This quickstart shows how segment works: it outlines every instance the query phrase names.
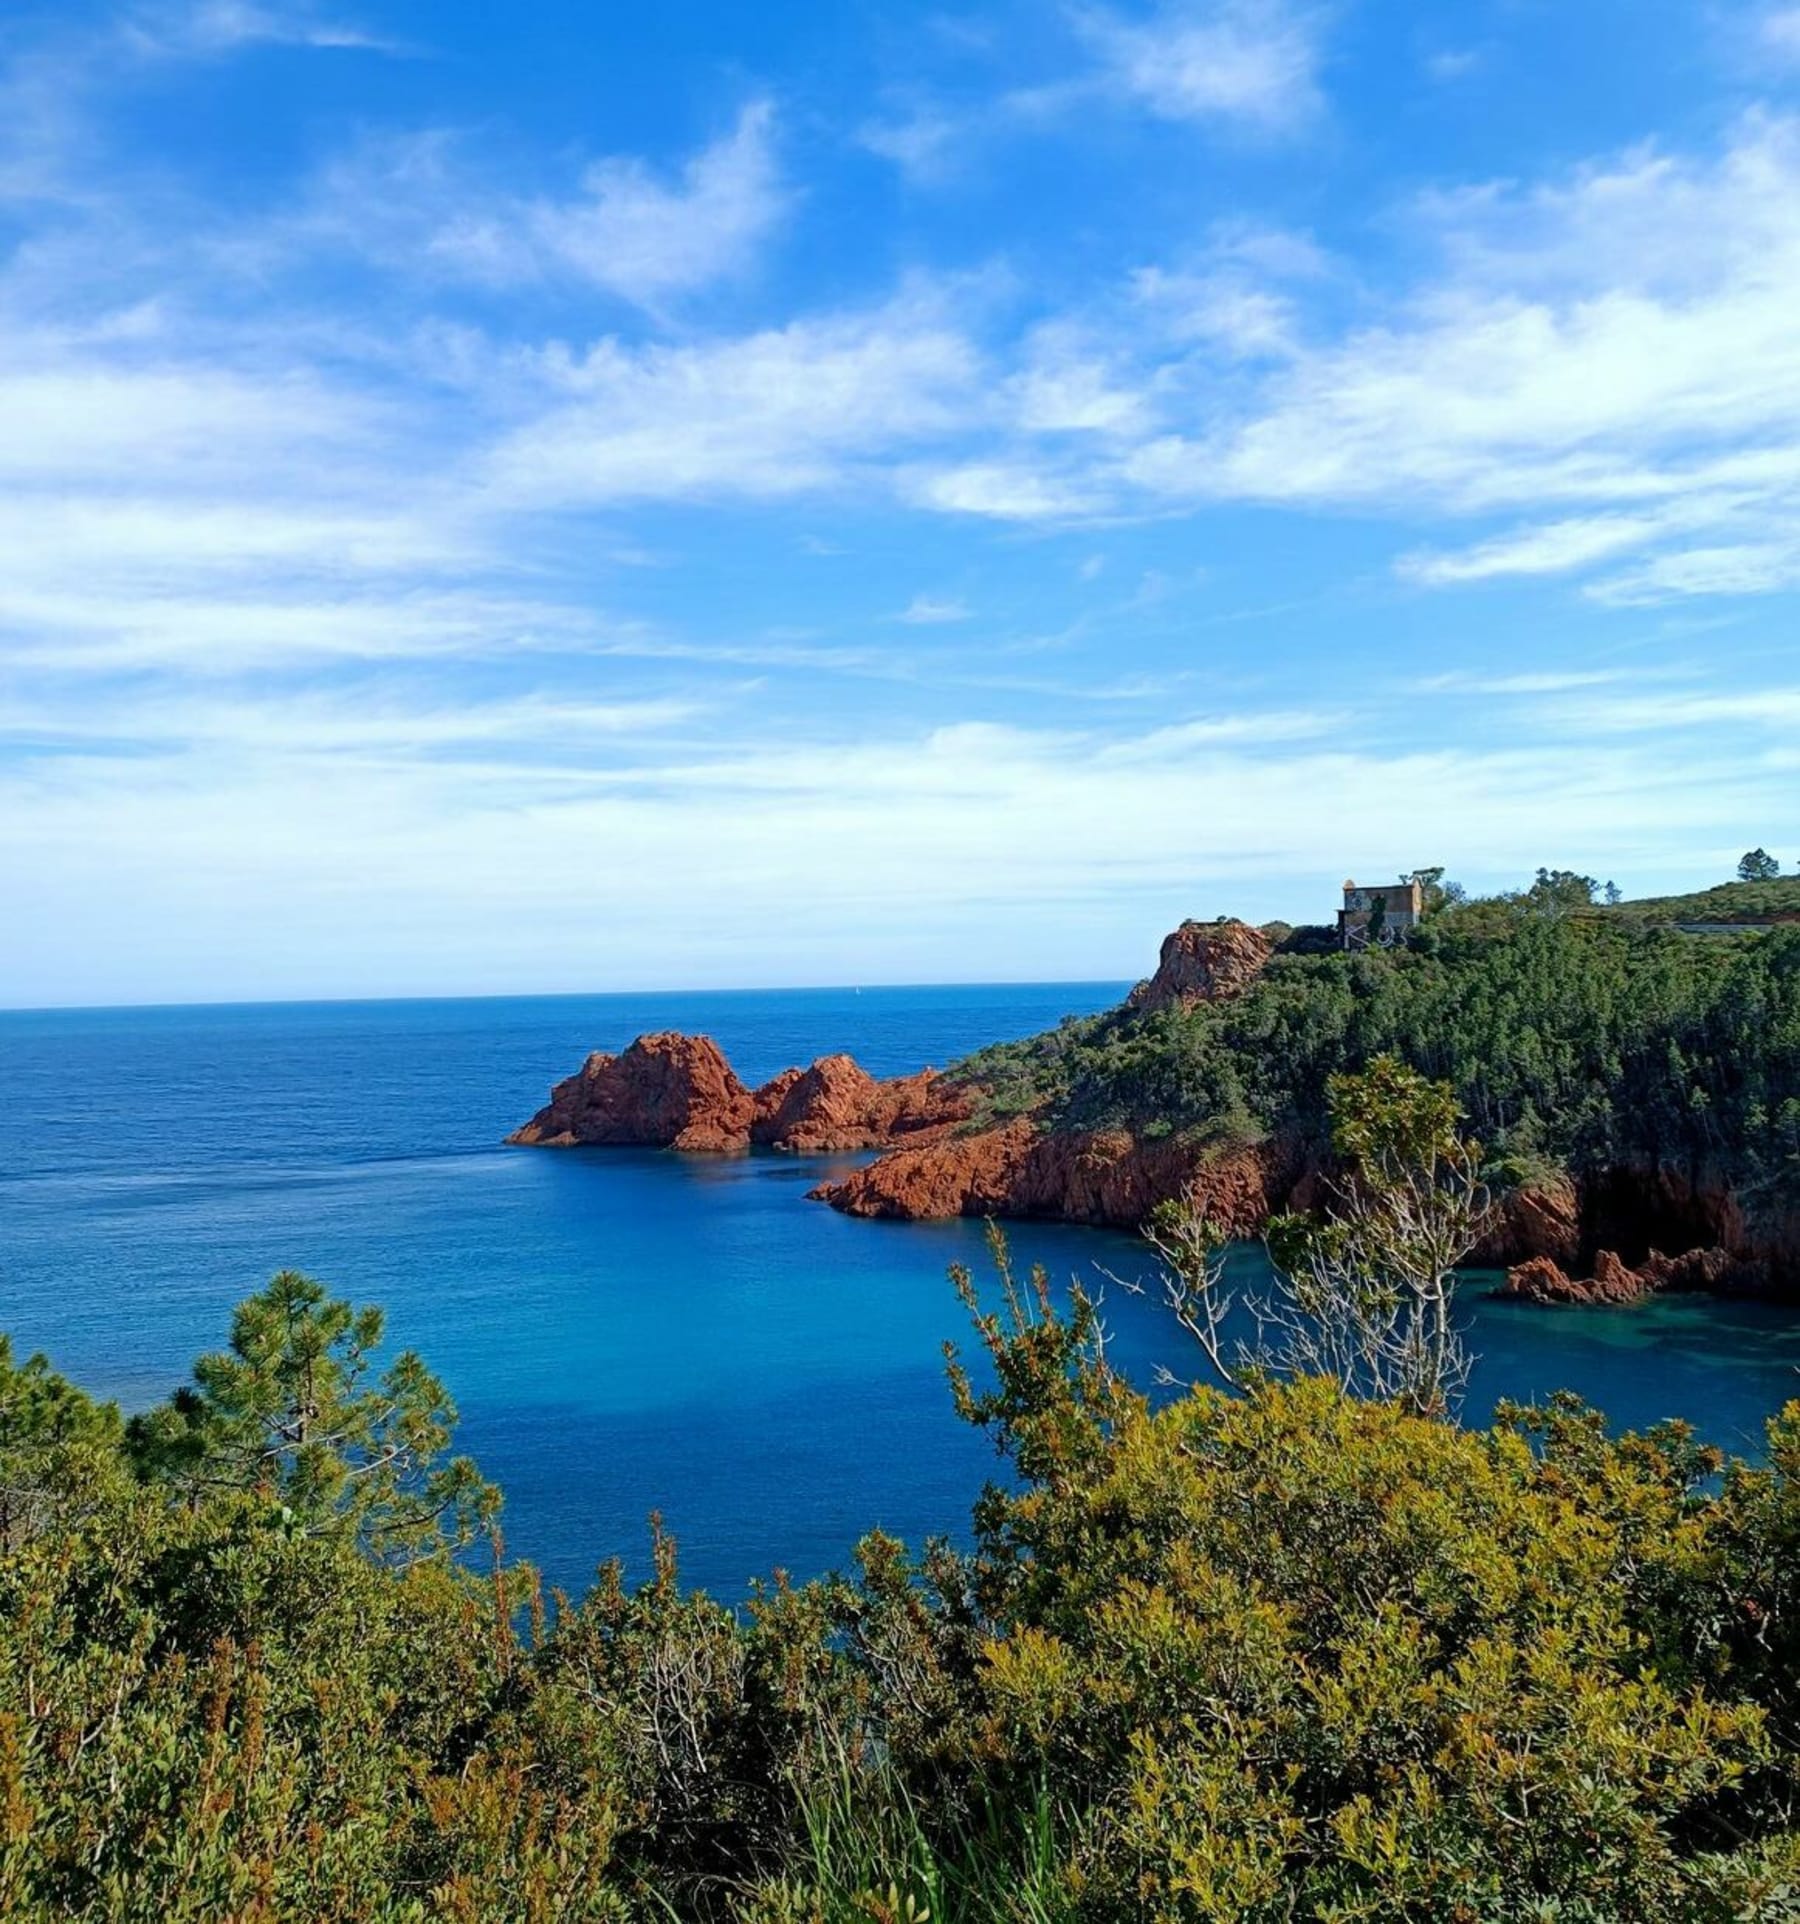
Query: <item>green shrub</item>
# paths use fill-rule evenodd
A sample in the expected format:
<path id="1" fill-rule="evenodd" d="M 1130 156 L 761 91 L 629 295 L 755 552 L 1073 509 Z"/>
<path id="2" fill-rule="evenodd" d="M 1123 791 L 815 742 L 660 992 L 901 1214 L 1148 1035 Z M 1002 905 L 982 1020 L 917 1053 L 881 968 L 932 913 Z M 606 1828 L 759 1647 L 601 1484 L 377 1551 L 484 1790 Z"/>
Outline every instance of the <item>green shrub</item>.
<path id="1" fill-rule="evenodd" d="M 0 1549 L 0 1915 L 25 1919 L 745 1919 L 761 1924 L 1110 1924 L 1137 1919 L 1716 1920 L 1793 1916 L 1800 1864 L 1800 1403 L 1773 1420 L 1764 1463 L 1723 1463 L 1677 1424 L 1625 1439 L 1566 1398 L 1477 1434 L 1309 1379 L 1152 1405 L 1105 1367 L 1092 1304 L 1006 1272 L 999 1312 L 976 1311 L 982 1369 L 952 1371 L 961 1413 L 991 1433 L 1009 1468 L 979 1501 L 970 1548 L 867 1539 L 849 1576 L 764 1590 L 740 1613 L 683 1590 L 665 1538 L 650 1582 L 633 1591 L 611 1567 L 585 1599 L 546 1612 L 526 1568 L 468 1569 L 449 1547 L 396 1563 L 359 1527 L 314 1527 L 271 1481 L 204 1486 L 128 1446 L 115 1413 L 0 1350 L 0 1479 L 10 1518 Z"/>

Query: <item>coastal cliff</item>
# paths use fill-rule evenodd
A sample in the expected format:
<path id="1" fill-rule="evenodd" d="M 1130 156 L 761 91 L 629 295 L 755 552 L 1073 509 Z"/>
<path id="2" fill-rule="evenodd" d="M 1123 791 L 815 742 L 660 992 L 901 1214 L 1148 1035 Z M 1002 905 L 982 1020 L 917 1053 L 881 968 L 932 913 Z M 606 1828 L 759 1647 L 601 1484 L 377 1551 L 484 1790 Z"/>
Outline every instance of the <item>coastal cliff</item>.
<path id="1" fill-rule="evenodd" d="M 1159 1203 L 1184 1194 L 1199 1197 L 1210 1220 L 1228 1235 L 1254 1235 L 1285 1205 L 1303 1170 L 1293 1150 L 1267 1145 L 1214 1152 L 1169 1140 L 1144 1142 L 1123 1129 L 1059 1134 L 1021 1118 L 999 1128 L 953 1137 L 928 1146 L 894 1150 L 846 1178 L 820 1186 L 810 1194 L 853 1216 L 906 1220 L 953 1216 L 1042 1217 L 1077 1223 L 1131 1228 L 1141 1224 Z"/>
<path id="2" fill-rule="evenodd" d="M 871 1077 L 847 1054 L 824 1056 L 805 1069 L 788 1069 L 755 1090 L 744 1085 L 712 1038 L 663 1031 L 640 1037 L 620 1054 L 594 1053 L 577 1073 L 554 1086 L 549 1103 L 507 1140 L 520 1146 L 641 1146 L 726 1154 L 762 1145 L 805 1154 L 848 1151 L 935 1140 L 968 1118 L 973 1100 L 968 1090 L 932 1069 L 886 1081 Z"/>
<path id="3" fill-rule="evenodd" d="M 1525 893 L 1434 910 L 1392 950 L 1347 952 L 1331 930 L 1190 919 L 1163 940 L 1156 971 L 1116 1008 L 982 1051 L 947 1070 L 879 1081 L 840 1054 L 747 1088 L 709 1038 L 645 1036 L 618 1055 L 595 1055 L 512 1140 L 529 1144 L 638 1143 L 692 1150 L 882 1151 L 875 1161 L 811 1192 L 843 1212 L 868 1218 L 1030 1217 L 1133 1228 L 1164 1200 L 1194 1194 L 1222 1231 L 1254 1235 L 1276 1212 L 1320 1206 L 1334 1177 L 1326 1099 L 1331 1077 L 1389 1053 L 1452 1086 L 1470 1134 L 1479 1140 L 1496 1208 L 1474 1262 L 1511 1271 L 1510 1293 L 1528 1302 L 1625 1302 L 1665 1289 L 1800 1290 L 1800 929 L 1777 924 L 1722 933 L 1673 920 L 1686 901 L 1570 911 L 1559 897 Z M 1734 902 L 1728 889 L 1709 898 L 1709 914 L 1725 917 Z"/>

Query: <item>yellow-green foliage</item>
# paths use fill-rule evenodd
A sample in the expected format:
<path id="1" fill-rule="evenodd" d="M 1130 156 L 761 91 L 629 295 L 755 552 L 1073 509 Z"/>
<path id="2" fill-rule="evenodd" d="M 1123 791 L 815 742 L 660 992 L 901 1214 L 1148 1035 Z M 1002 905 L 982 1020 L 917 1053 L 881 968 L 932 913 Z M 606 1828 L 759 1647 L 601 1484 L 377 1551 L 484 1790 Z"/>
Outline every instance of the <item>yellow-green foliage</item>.
<path id="1" fill-rule="evenodd" d="M 986 1354 L 955 1382 L 963 1414 L 993 1431 L 1015 1472 L 983 1497 L 967 1550 L 868 1539 L 853 1577 L 764 1593 L 742 1614 L 681 1590 L 666 1540 L 651 1583 L 631 1591 L 615 1570 L 547 1622 L 528 1570 L 462 1568 L 449 1549 L 395 1564 L 345 1496 L 346 1528 L 294 1510 L 286 1466 L 209 1491 L 130 1446 L 113 1414 L 0 1349 L 0 1914 L 10 1919 L 727 1919 L 776 1924 L 1112 1924 L 1112 1920 L 1726 1920 L 1799 1916 L 1800 1404 L 1774 1421 L 1765 1463 L 1723 1465 L 1676 1427 L 1620 1441 L 1591 1413 L 1561 1401 L 1475 1434 L 1307 1379 L 1234 1398 L 1203 1390 L 1156 1409 L 1105 1370 L 1086 1302 L 1060 1316 L 1039 1281 L 976 1323 Z"/>
<path id="2" fill-rule="evenodd" d="M 1025 1558 L 1023 1624 L 1004 1611 L 973 1686 L 970 1727 L 1010 1769 L 1082 1787 L 1069 1860 L 1088 1915 L 1215 1918 L 1290 1915 L 1513 1917 L 1551 1897 L 1611 1917 L 1667 1917 L 1696 1883 L 1683 1843 L 1731 1839 L 1718 1814 L 1771 1752 L 1765 1717 L 1755 1705 L 1715 1701 L 1678 1665 L 1666 1670 L 1640 1607 L 1643 1557 L 1692 1582 L 1705 1570 L 1705 1526 L 1661 1473 L 1630 1477 L 1607 1501 L 1655 1511 L 1654 1531 L 1634 1530 L 1558 1483 L 1518 1434 L 1477 1435 L 1342 1396 L 1316 1380 L 1232 1400 L 1205 1390 L 1155 1415 L 1136 1403 L 1119 1416 L 1103 1472 L 1060 1494 L 1032 1491 L 1008 1503 L 1000 1540 Z"/>

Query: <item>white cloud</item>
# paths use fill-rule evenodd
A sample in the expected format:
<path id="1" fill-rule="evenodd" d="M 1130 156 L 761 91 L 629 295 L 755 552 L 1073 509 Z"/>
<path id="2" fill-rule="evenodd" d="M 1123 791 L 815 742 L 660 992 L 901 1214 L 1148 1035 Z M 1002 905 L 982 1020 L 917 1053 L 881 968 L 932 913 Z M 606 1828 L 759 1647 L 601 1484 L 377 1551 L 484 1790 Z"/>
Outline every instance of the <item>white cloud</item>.
<path id="1" fill-rule="evenodd" d="M 1401 557 L 1395 566 L 1402 576 L 1432 587 L 1511 576 L 1560 575 L 1645 545 L 1663 525 L 1651 517 L 1603 516 L 1566 520 L 1529 527 L 1458 553 L 1418 552 Z"/>
<path id="2" fill-rule="evenodd" d="M 1652 557 L 1633 570 L 1595 583 L 1589 591 L 1595 599 L 1620 605 L 1647 605 L 1682 597 L 1722 595 L 1760 595 L 1800 586 L 1800 512 L 1799 508 L 1781 538 L 1683 547 Z"/>
<path id="3" fill-rule="evenodd" d="M 1764 13 L 1759 23 L 1759 37 L 1765 50 L 1780 59 L 1800 64 L 1800 6 L 1778 5 Z"/>
<path id="4" fill-rule="evenodd" d="M 1336 710 L 1276 710 L 1207 716 L 1160 728 L 1104 751 L 1103 759 L 1113 763 L 1153 760 L 1182 756 L 1187 751 L 1303 741 L 1354 728 L 1351 716 Z"/>
<path id="5" fill-rule="evenodd" d="M 315 692 L 278 701 L 192 695 L 165 691 L 97 702 L 87 693 L 78 701 L 0 701 L 0 740 L 110 746 L 120 750 L 253 756 L 274 752 L 299 758 L 361 756 L 379 759 L 524 745 L 540 760 L 567 745 L 661 736 L 705 713 L 703 703 L 683 698 L 607 701 L 543 695 L 521 695 L 449 706 L 404 701 L 392 693 L 360 691 L 353 697 Z"/>
<path id="6" fill-rule="evenodd" d="M 653 304 L 747 271 L 787 206 L 773 152 L 773 108 L 765 100 L 745 106 L 733 131 L 689 160 L 674 183 L 665 182 L 638 159 L 606 159 L 587 169 L 579 196 L 566 200 L 537 199 L 485 205 L 478 201 L 446 217 L 426 245 L 436 263 L 500 284 L 544 275 L 577 279 L 643 305 Z"/>
<path id="7" fill-rule="evenodd" d="M 1022 347 L 1023 367 L 1010 386 L 1017 427 L 1027 434 L 1089 433 L 1127 435 L 1142 431 L 1147 419 L 1143 397 L 1113 363 L 1108 344 L 1094 339 L 1080 327 L 1067 321 L 1046 323 L 1034 328 Z"/>
<path id="8" fill-rule="evenodd" d="M 956 154 L 969 129 L 946 111 L 921 103 L 912 103 L 864 124 L 856 137 L 867 150 L 890 161 L 913 180 L 924 183 L 939 183 L 953 173 Z"/>
<path id="9" fill-rule="evenodd" d="M 1544 725 L 1587 734 L 1697 735 L 1709 730 L 1729 730 L 1725 737 L 1749 753 L 1757 731 L 1788 739 L 1800 721 L 1800 686 L 1775 685 L 1729 693 L 1690 691 L 1647 694 L 1637 690 L 1545 705 L 1537 717 Z"/>
<path id="10" fill-rule="evenodd" d="M 1299 345 L 1299 309 L 1292 295 L 1231 266 L 1193 272 L 1152 267 L 1137 271 L 1131 287 L 1136 300 L 1171 342 L 1196 344 L 1236 359 L 1291 356 Z"/>
<path id="11" fill-rule="evenodd" d="M 777 499 L 879 476 L 899 452 L 967 427 L 986 405 L 977 383 L 981 357 L 934 302 L 904 298 L 871 312 L 802 320 L 780 329 L 689 345 L 634 348 L 608 338 L 577 358 L 551 357 L 543 367 L 551 398 L 535 420 L 503 439 L 488 463 L 492 484 L 514 502 L 540 504 L 747 497 Z"/>
<path id="12" fill-rule="evenodd" d="M 1144 436 L 1116 466 L 1126 485 L 1173 500 L 1247 499 L 1279 504 L 1476 515 L 1550 508 L 1551 516 L 1455 555 L 1413 553 L 1399 564 L 1411 578 L 1440 585 L 1514 574 L 1578 573 L 1637 547 L 1658 558 L 1603 592 L 1619 597 L 1756 591 L 1787 582 L 1800 516 L 1800 176 L 1800 123 L 1751 117 L 1714 162 L 1643 151 L 1539 189 L 1501 187 L 1434 197 L 1420 211 L 1446 265 L 1374 324 L 1308 341 L 1298 322 L 1285 327 L 1285 356 L 1234 385 L 1187 388 L 1201 417 L 1184 421 L 1165 399 L 1162 431 Z M 1172 363 L 1158 374 L 1168 395 Z"/>
<path id="13" fill-rule="evenodd" d="M 309 4 L 264 4 L 254 0 L 187 0 L 186 4 L 143 6 L 126 15 L 122 30 L 127 43 L 150 55 L 227 53 L 258 44 L 394 52 L 400 44 L 349 21 L 325 15 Z"/>
<path id="14" fill-rule="evenodd" d="M 1100 504 L 1097 496 L 1048 469 L 1022 460 L 964 463 L 916 474 L 909 494 L 918 504 L 941 511 L 1009 521 L 1076 519 L 1092 513 Z"/>
<path id="15" fill-rule="evenodd" d="M 1427 75 L 1435 82 L 1446 84 L 1463 79 L 1482 68 L 1486 57 L 1484 50 L 1476 47 L 1438 49 L 1425 55 L 1423 63 Z"/>
<path id="16" fill-rule="evenodd" d="M 142 486 L 154 478 L 194 481 L 218 477 L 306 446 L 353 443 L 371 431 L 371 408 L 350 394 L 330 387 L 302 368 L 266 370 L 260 378 L 192 360 L 124 364 L 71 342 L 33 366 L 16 335 L 8 344 L 17 359 L 0 376 L 0 482 L 65 486 L 82 479 Z"/>
<path id="17" fill-rule="evenodd" d="M 1640 666 L 1613 669 L 1535 671 L 1496 675 L 1457 671 L 1426 678 L 1411 685 L 1419 692 L 1463 694 L 1483 697 L 1550 694 L 1646 679 L 1646 671 Z"/>
<path id="18" fill-rule="evenodd" d="M 1523 875 L 1551 849 L 1608 873 L 1650 862 L 1704 869 L 1750 820 L 1782 818 L 1793 775 L 1755 749 L 1792 736 L 1793 692 L 1767 705 L 1749 690 L 1722 708 L 1670 712 L 1682 749 L 1661 729 L 1641 743 L 1627 730 L 1568 746 L 1416 748 L 1379 738 L 1373 718 L 1279 756 L 1261 744 L 1325 725 L 1317 715 L 1212 718 L 1122 737 L 1076 727 L 862 725 L 834 735 L 674 748 L 628 729 L 587 753 L 489 756 L 458 726 L 455 756 L 394 752 L 388 719 L 326 760 L 279 729 L 240 750 L 224 725 L 179 753 L 0 761 L 0 854 L 19 927 L 59 929 L 55 952 L 11 951 L 1 992 L 18 1001 L 241 992 L 241 928 L 282 930 L 260 962 L 259 992 L 547 988 L 869 979 L 872 954 L 884 976 L 1122 973 L 1148 952 L 1167 915 L 1213 902 L 1254 913 L 1328 908 L 1333 881 L 1362 851 L 1411 860 L 1423 823 L 1467 872 Z M 699 902 L 730 943 L 673 943 Z M 130 956 L 99 938 L 101 907 L 135 931 Z M 819 862 L 818 823 L 854 861 Z M 1331 797 L 1330 850 L 1321 845 L 1320 796 Z M 502 746 L 530 732 L 532 717 L 513 717 Z M 1112 904 L 1101 924 L 1071 905 Z M 1768 722 L 1747 740 L 1736 723 Z"/>
<path id="19" fill-rule="evenodd" d="M 958 598 L 929 596 L 921 594 L 916 596 L 897 619 L 912 625 L 939 625 L 957 623 L 970 619 L 970 611 L 966 604 Z"/>
<path id="20" fill-rule="evenodd" d="M 1280 0 L 1174 0 L 1146 18 L 1135 19 L 1105 8 L 1079 13 L 1078 27 L 1100 60 L 1105 83 L 1161 118 L 1172 120 L 1219 120 L 1268 131 L 1290 131 L 1319 109 L 1319 15 L 1296 12 Z"/>

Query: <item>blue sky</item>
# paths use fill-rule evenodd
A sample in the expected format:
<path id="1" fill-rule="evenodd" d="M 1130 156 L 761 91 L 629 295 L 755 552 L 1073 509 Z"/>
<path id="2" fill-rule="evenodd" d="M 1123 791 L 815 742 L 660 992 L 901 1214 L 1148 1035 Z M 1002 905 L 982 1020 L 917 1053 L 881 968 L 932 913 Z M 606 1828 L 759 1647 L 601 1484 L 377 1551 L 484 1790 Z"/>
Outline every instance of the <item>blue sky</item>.
<path id="1" fill-rule="evenodd" d="M 1800 862 L 1800 5 L 1524 0 L 886 5 L 678 6 L 187 0 L 9 6 L 0 35 L 0 1003 L 1134 975 L 1182 914 L 1325 917 L 1340 881 L 1437 861 L 1479 888 L 1567 864 L 1642 890 L 1720 880 L 1751 842 Z"/>

